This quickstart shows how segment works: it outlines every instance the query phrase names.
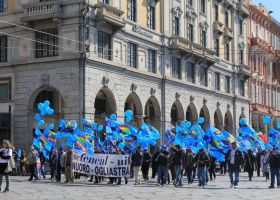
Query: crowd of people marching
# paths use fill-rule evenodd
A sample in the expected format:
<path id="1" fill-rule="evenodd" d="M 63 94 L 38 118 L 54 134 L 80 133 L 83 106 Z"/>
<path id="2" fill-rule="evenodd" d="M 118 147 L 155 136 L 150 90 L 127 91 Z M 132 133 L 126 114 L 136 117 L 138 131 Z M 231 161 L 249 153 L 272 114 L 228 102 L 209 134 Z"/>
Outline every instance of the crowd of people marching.
<path id="1" fill-rule="evenodd" d="M 174 184 L 175 187 L 182 187 L 184 183 L 183 176 L 186 176 L 187 184 L 193 184 L 196 178 L 198 181 L 198 186 L 204 188 L 208 182 L 216 179 L 217 172 L 225 176 L 227 172 L 230 179 L 230 187 L 238 188 L 239 180 L 239 174 L 242 170 L 248 173 L 248 180 L 252 181 L 255 170 L 258 177 L 263 175 L 266 181 L 270 180 L 270 184 L 269 188 L 280 187 L 280 156 L 275 149 L 264 151 L 259 150 L 256 154 L 250 150 L 245 153 L 241 152 L 234 142 L 230 151 L 224 153 L 225 157 L 225 162 L 218 162 L 213 156 L 209 155 L 205 149 L 200 149 L 198 153 L 194 154 L 190 148 L 183 149 L 178 145 L 166 145 L 156 146 L 150 153 L 148 149 L 143 149 L 139 146 L 134 153 L 120 149 L 112 149 L 110 153 L 115 154 L 125 154 L 129 153 L 131 157 L 130 177 L 123 178 L 126 185 L 128 182 L 128 178 L 133 178 L 135 185 L 141 184 L 139 174 L 142 170 L 143 181 L 147 182 L 149 178 L 154 179 L 156 178 L 157 186 L 163 186 L 167 184 Z M 79 179 L 82 174 L 72 172 L 72 163 L 73 155 L 71 147 L 65 151 L 61 149 L 53 149 L 48 160 L 46 159 L 41 151 L 36 151 L 32 145 L 27 153 L 21 149 L 20 156 L 8 140 L 0 141 L 1 148 L 0 151 L 0 192 L 1 190 L 3 176 L 6 180 L 6 186 L 3 192 L 9 192 L 9 175 L 13 175 L 30 176 L 28 181 L 42 179 L 46 179 L 46 171 L 49 171 L 51 181 L 61 182 L 61 174 L 65 173 L 65 183 L 72 182 L 76 179 Z M 98 184 L 107 180 L 109 184 L 121 184 L 122 178 L 110 178 L 86 175 L 88 181 Z M 152 171 L 150 178 L 149 173 L 150 167 Z M 99 153 L 97 148 L 94 153 Z M 46 170 L 47 167 L 51 170 Z"/>

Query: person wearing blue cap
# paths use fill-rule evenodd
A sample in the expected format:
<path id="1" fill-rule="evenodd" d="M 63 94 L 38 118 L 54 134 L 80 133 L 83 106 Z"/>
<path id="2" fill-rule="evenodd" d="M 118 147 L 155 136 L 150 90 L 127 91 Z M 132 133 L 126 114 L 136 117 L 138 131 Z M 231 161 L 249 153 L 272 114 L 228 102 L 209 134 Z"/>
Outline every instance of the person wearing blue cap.
<path id="1" fill-rule="evenodd" d="M 164 186 L 166 184 L 166 180 L 168 171 L 168 152 L 166 151 L 166 147 L 167 147 L 164 143 L 161 147 L 161 151 L 157 158 L 156 157 L 156 161 L 158 165 L 158 173 L 157 182 L 157 186 Z"/>

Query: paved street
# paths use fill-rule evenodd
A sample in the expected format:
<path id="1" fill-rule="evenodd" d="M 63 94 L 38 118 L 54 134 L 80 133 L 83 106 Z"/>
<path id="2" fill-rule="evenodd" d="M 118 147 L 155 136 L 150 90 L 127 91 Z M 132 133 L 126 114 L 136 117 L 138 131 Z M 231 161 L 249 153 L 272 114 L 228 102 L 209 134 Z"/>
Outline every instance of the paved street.
<path id="1" fill-rule="evenodd" d="M 193 185 L 186 185 L 182 188 L 176 188 L 172 185 L 168 185 L 164 187 L 156 187 L 154 180 L 153 180 L 148 183 L 144 183 L 139 186 L 134 186 L 131 179 L 128 185 L 122 185 L 120 186 L 103 184 L 99 185 L 95 185 L 87 182 L 82 178 L 78 181 L 72 184 L 59 184 L 46 180 L 42 180 L 34 182 L 28 182 L 26 177 L 11 177 L 11 185 L 10 192 L 7 194 L 0 193 L 0 199 L 3 200 L 9 199 L 10 200 L 15 199 L 38 200 L 49 199 L 53 200 L 66 199 L 68 200 L 73 199 L 79 199 L 81 198 L 85 200 L 92 199 L 127 199 L 131 200 L 138 199 L 172 199 L 176 200 L 181 199 L 202 199 L 207 198 L 207 200 L 216 199 L 230 200 L 231 199 L 245 200 L 252 199 L 256 200 L 259 199 L 265 199 L 269 200 L 276 199 L 280 199 L 280 187 L 273 190 L 267 188 L 269 183 L 265 182 L 263 177 L 257 178 L 255 176 L 253 182 L 248 182 L 246 174 L 241 174 L 241 181 L 239 189 L 229 189 L 228 176 L 218 176 L 215 182 L 210 182 L 205 189 L 198 188 L 196 183 Z"/>

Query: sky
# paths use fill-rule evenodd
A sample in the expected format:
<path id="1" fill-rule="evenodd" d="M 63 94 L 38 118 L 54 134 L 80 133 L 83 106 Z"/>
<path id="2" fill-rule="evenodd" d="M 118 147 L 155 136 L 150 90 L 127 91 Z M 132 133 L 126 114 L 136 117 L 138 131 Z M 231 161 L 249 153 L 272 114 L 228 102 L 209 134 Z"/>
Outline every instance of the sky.
<path id="1" fill-rule="evenodd" d="M 259 5 L 257 4 L 262 3 L 269 11 L 273 11 L 274 12 L 270 15 L 278 21 L 280 22 L 280 0 L 253 0 L 253 2 L 255 5 Z"/>

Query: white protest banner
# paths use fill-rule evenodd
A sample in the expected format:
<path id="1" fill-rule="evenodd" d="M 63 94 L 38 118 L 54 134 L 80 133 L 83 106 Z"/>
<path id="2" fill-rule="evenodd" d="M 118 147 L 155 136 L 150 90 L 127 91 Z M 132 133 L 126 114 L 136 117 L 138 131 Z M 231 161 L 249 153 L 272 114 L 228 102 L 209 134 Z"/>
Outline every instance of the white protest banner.
<path id="1" fill-rule="evenodd" d="M 77 151 L 73 151 L 73 163 L 72 168 L 74 172 L 76 172 L 84 174 L 100 176 L 107 177 L 128 177 L 130 174 L 130 160 L 129 155 L 125 155 L 105 154 L 99 154 L 87 155 L 86 153 Z"/>

